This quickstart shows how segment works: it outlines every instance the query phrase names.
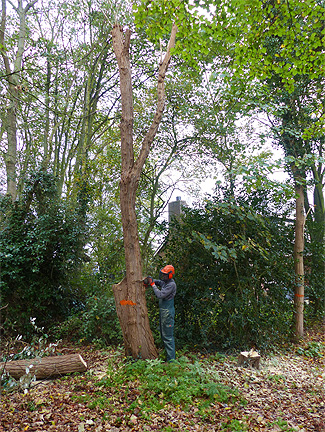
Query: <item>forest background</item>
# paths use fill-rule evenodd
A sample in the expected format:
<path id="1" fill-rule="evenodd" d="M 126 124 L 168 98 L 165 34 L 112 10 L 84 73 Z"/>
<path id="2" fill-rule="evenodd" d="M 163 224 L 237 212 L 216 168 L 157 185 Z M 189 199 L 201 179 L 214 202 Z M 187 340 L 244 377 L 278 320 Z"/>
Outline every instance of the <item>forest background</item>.
<path id="1" fill-rule="evenodd" d="M 3 336 L 21 334 L 30 339 L 35 331 L 35 321 L 55 338 L 69 337 L 73 341 L 115 345 L 122 341 L 112 288 L 126 274 L 119 194 L 121 168 L 120 135 L 121 107 L 118 69 L 113 49 L 111 32 L 115 21 L 131 29 L 131 55 L 134 113 L 134 153 L 139 154 L 142 136 L 154 117 L 157 69 L 166 47 L 172 23 L 177 22 L 178 32 L 166 78 L 166 103 L 164 115 L 143 170 L 137 192 L 136 209 L 144 275 L 153 274 L 167 261 L 175 266 L 178 287 L 175 330 L 178 346 L 225 350 L 252 345 L 264 350 L 275 342 L 285 342 L 295 333 L 294 318 L 305 308 L 303 318 L 308 325 L 324 319 L 324 44 L 324 3 L 320 1 L 214 1 L 210 2 L 148 1 L 137 2 L 55 1 L 14 2 L 3 0 L 0 31 L 1 69 L 1 186 L 0 211 L 1 331 Z M 196 204 L 184 210 L 182 218 L 168 225 L 161 217 L 172 194 L 181 184 L 182 192 L 195 197 L 196 183 L 208 177 L 216 180 L 213 195 L 196 197 Z M 149 318 L 154 337 L 158 341 L 158 315 L 155 297 L 148 291 L 147 300 Z M 156 253 L 157 243 L 166 244 L 163 261 Z M 282 183 L 278 172 L 287 172 L 288 178 Z M 284 157 L 275 161 L 274 152 L 280 150 Z M 265 143 L 273 146 L 265 151 Z"/>

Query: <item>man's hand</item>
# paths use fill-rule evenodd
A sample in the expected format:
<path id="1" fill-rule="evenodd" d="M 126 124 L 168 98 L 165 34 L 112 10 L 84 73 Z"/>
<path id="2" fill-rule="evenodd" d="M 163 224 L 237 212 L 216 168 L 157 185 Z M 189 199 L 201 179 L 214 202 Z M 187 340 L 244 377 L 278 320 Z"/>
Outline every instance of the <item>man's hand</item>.
<path id="1" fill-rule="evenodd" d="M 153 286 L 154 284 L 153 278 L 150 276 L 146 277 L 143 281 L 143 282 L 145 286 L 149 286 L 149 285 Z"/>

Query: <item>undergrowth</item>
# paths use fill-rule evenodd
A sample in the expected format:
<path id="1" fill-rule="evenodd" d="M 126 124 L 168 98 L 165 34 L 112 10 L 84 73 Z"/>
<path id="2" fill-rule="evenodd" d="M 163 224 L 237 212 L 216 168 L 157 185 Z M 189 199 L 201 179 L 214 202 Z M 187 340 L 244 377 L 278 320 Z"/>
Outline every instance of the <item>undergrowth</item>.
<path id="1" fill-rule="evenodd" d="M 238 401 L 244 402 L 240 398 L 237 390 L 219 383 L 216 371 L 197 361 L 191 362 L 187 357 L 183 356 L 173 363 L 165 363 L 160 360 L 139 360 L 135 362 L 127 362 L 117 367 L 115 363 L 110 361 L 107 374 L 97 385 L 101 389 L 106 388 L 115 389 L 117 394 L 124 399 L 128 406 L 127 411 L 140 413 L 143 417 L 147 417 L 151 412 L 155 412 L 171 405 L 188 411 L 191 406 L 195 406 L 202 415 L 212 403 L 217 402 L 225 404 Z M 101 396 L 97 402 L 102 403 Z"/>

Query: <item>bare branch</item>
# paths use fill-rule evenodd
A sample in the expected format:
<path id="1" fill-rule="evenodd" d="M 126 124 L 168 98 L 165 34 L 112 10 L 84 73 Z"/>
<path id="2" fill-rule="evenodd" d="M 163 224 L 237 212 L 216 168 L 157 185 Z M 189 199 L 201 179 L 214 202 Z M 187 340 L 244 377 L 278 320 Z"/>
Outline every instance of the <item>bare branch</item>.
<path id="1" fill-rule="evenodd" d="M 165 105 L 165 78 L 168 67 L 170 62 L 171 56 L 171 51 L 175 46 L 176 38 L 176 34 L 178 30 L 176 24 L 173 24 L 172 29 L 165 56 L 159 67 L 158 78 L 157 92 L 158 96 L 157 108 L 151 125 L 142 143 L 142 147 L 138 158 L 134 166 L 134 170 L 136 175 L 140 175 L 143 166 L 148 155 L 153 141 L 158 129 L 159 125 L 161 121 Z"/>
<path id="2" fill-rule="evenodd" d="M 34 5 L 38 0 L 35 0 L 26 5 L 25 9 L 24 10 L 25 14 L 27 13 L 29 9 L 33 7 Z"/>
<path id="3" fill-rule="evenodd" d="M 13 3 L 11 0 L 8 0 L 8 2 L 17 13 L 18 13 L 18 9 Z"/>

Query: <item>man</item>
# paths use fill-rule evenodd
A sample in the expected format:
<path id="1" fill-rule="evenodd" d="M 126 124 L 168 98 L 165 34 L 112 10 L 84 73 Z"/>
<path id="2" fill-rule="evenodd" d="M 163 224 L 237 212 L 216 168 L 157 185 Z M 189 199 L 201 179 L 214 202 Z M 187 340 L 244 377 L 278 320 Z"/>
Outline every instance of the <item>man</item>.
<path id="1" fill-rule="evenodd" d="M 159 275 L 159 280 L 155 280 L 149 276 L 143 280 L 146 286 L 151 285 L 157 298 L 159 299 L 160 334 L 164 345 L 168 362 L 175 360 L 174 322 L 175 313 L 174 304 L 174 298 L 176 294 L 176 284 L 173 278 L 175 271 L 173 265 L 168 265 L 161 269 Z"/>

